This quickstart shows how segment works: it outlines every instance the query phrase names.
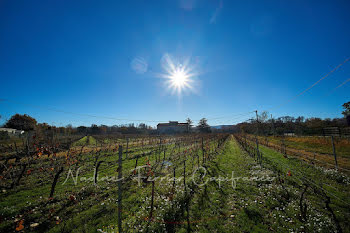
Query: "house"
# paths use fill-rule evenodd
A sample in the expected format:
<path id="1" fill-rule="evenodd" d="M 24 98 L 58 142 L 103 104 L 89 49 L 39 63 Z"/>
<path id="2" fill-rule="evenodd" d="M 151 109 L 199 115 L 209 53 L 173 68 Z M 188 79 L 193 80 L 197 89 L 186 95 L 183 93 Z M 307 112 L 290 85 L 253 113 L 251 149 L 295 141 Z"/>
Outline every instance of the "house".
<path id="1" fill-rule="evenodd" d="M 21 130 L 14 129 L 10 128 L 0 128 L 0 131 L 5 132 L 7 132 L 9 136 L 10 135 L 20 135 L 24 134 L 25 131 Z"/>
<path id="2" fill-rule="evenodd" d="M 284 136 L 295 136 L 295 133 L 291 132 L 287 132 L 289 133 L 284 133 Z"/>
<path id="3" fill-rule="evenodd" d="M 180 123 L 177 121 L 169 121 L 169 123 L 159 123 L 157 126 L 157 130 L 159 134 L 169 134 L 180 133 L 184 133 L 189 132 L 189 124 L 187 123 Z"/>

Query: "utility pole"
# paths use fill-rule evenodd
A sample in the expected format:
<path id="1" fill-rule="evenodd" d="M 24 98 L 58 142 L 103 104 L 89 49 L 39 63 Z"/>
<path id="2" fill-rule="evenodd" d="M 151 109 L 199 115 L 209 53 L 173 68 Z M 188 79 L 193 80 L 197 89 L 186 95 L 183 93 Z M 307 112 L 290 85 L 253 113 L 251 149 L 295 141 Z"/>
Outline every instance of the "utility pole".
<path id="1" fill-rule="evenodd" d="M 276 134 L 276 132 L 273 119 L 272 114 L 271 115 L 271 120 L 273 132 L 274 137 Z"/>

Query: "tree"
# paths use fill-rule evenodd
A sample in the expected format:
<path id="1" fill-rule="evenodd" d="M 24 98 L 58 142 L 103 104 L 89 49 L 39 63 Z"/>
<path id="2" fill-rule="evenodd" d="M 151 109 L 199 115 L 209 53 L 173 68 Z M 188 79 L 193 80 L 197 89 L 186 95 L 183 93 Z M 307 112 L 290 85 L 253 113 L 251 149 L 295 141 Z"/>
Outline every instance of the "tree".
<path id="1" fill-rule="evenodd" d="M 92 124 L 90 128 L 91 134 L 96 135 L 100 133 L 100 129 L 99 128 L 96 124 Z"/>
<path id="2" fill-rule="evenodd" d="M 186 121 L 186 123 L 190 124 L 189 125 L 193 124 L 193 121 L 189 118 L 187 118 Z"/>
<path id="3" fill-rule="evenodd" d="M 186 122 L 188 125 L 188 131 L 190 131 L 192 126 L 193 122 L 189 117 L 188 119 L 187 117 Z"/>
<path id="4" fill-rule="evenodd" d="M 346 103 L 345 103 L 342 105 L 344 110 L 342 113 L 344 116 L 344 117 L 348 117 L 346 116 L 350 115 L 350 101 Z"/>
<path id="5" fill-rule="evenodd" d="M 147 127 L 148 126 L 144 123 L 140 123 L 138 127 L 140 129 L 146 129 Z"/>
<path id="6" fill-rule="evenodd" d="M 263 111 L 258 117 L 258 120 L 262 123 L 267 121 L 268 117 L 268 112 L 267 111 Z"/>
<path id="7" fill-rule="evenodd" d="M 210 126 L 208 125 L 207 120 L 206 118 L 202 118 L 199 122 L 197 127 L 198 127 L 201 132 L 203 132 L 207 133 L 211 132 Z"/>
<path id="8" fill-rule="evenodd" d="M 24 115 L 16 114 L 15 114 L 6 122 L 5 127 L 8 128 L 12 128 L 20 130 L 26 130 L 24 131 L 34 130 L 36 126 L 37 122 L 35 119 L 25 114 Z"/>
<path id="9" fill-rule="evenodd" d="M 305 118 L 302 116 L 300 116 L 296 118 L 295 121 L 297 123 L 303 123 Z"/>
<path id="10" fill-rule="evenodd" d="M 108 130 L 108 126 L 106 125 L 101 125 L 99 126 L 100 132 L 100 133 L 105 134 L 106 134 Z"/>
<path id="11" fill-rule="evenodd" d="M 65 128 L 66 129 L 65 132 L 67 134 L 72 134 L 73 132 L 73 126 L 71 124 L 67 124 Z"/>
<path id="12" fill-rule="evenodd" d="M 77 132 L 80 134 L 86 134 L 87 132 L 87 127 L 83 126 L 79 126 L 78 128 L 77 126 Z"/>

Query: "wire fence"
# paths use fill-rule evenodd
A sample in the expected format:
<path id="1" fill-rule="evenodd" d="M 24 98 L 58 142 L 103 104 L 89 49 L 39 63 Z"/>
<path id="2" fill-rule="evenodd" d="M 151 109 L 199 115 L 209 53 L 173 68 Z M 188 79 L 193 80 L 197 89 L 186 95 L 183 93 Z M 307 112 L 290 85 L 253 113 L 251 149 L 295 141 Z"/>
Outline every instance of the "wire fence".
<path id="1" fill-rule="evenodd" d="M 100 197 L 111 202 L 110 206 L 98 210 L 93 216 L 109 212 L 119 220 L 116 229 L 128 231 L 132 229 L 148 229 L 150 221 L 157 221 L 162 217 L 164 225 L 168 227 L 174 222 L 183 221 L 189 224 L 190 218 L 188 210 L 185 220 L 178 216 L 164 216 L 164 208 L 173 209 L 168 206 L 180 201 L 186 205 L 194 194 L 188 178 L 198 167 L 203 166 L 218 154 L 228 136 L 227 134 L 198 134 L 194 135 L 166 136 L 147 136 L 133 135 L 128 137 L 122 136 L 87 136 L 80 138 L 52 138 L 46 141 L 33 135 L 29 136 L 18 145 L 9 145 L 3 150 L 8 150 L 5 156 L 1 156 L 0 185 L 1 189 L 5 191 L 7 196 L 22 192 L 29 195 L 32 188 L 40 190 L 40 198 L 16 211 L 22 213 L 17 222 L 16 228 L 23 226 L 22 220 L 41 223 L 47 221 L 43 215 L 33 217 L 32 213 L 26 210 L 31 208 L 46 214 L 48 206 L 52 207 L 49 219 L 58 217 L 58 212 L 66 212 L 73 204 L 89 202 L 88 206 L 82 206 L 80 211 L 86 211 L 93 206 L 99 205 Z M 155 191 L 154 181 L 158 176 L 171 178 L 172 185 L 163 185 L 161 190 Z M 57 224 L 65 225 L 64 216 L 56 219 Z M 161 195 L 172 201 L 163 201 L 164 207 L 160 208 L 163 202 L 158 199 Z M 141 200 L 135 202 L 123 201 L 131 197 Z M 8 218 L 3 215 L 4 221 L 12 219 L 9 213 Z M 144 191 L 137 191 L 137 186 L 142 186 Z M 9 225 L 6 229 L 10 232 L 13 226 Z M 58 210 L 52 206 L 61 206 Z M 87 180 L 90 185 L 83 185 Z M 94 221 L 91 216 L 87 221 Z M 157 208 L 154 207 L 157 199 Z M 48 223 L 46 227 L 51 227 Z M 11 151 L 15 148 L 15 152 Z"/>

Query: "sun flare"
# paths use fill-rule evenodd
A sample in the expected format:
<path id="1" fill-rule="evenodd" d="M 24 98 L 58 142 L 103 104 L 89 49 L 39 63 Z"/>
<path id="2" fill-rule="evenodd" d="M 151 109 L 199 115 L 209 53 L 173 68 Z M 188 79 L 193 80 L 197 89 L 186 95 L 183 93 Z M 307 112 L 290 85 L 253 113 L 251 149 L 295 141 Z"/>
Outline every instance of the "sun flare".
<path id="1" fill-rule="evenodd" d="M 182 63 L 175 61 L 175 59 L 171 58 L 169 54 L 165 54 L 165 55 L 162 60 L 162 65 L 165 72 L 166 73 L 160 76 L 166 79 L 165 85 L 166 83 L 167 88 L 171 90 L 174 95 L 175 93 L 180 96 L 184 91 L 194 91 L 194 78 L 197 74 L 193 72 L 193 67 L 189 67 L 189 59 L 187 59 Z"/>
<path id="2" fill-rule="evenodd" d="M 174 72 L 175 73 L 170 76 L 170 77 L 172 84 L 177 87 L 183 87 L 188 81 L 188 77 L 185 72 L 181 70 L 178 70 Z"/>

